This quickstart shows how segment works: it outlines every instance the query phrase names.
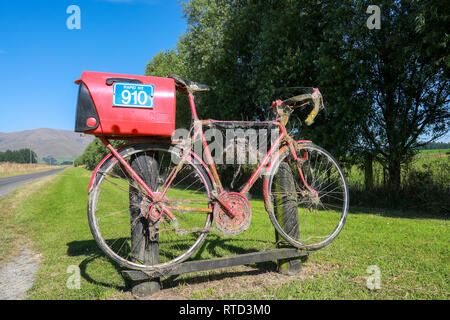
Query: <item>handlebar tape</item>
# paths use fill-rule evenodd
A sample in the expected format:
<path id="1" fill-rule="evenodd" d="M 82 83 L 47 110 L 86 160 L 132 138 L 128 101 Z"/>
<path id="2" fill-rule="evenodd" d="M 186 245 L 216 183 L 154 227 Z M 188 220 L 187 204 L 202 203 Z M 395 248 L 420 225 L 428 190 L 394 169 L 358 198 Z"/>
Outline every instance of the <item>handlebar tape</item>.
<path id="1" fill-rule="evenodd" d="M 311 99 L 312 100 L 314 104 L 314 108 L 313 109 L 310 113 L 305 120 L 305 123 L 309 126 L 313 123 L 319 111 L 324 107 L 323 105 L 322 96 L 320 92 L 317 88 L 314 88 L 314 92 L 311 94 L 304 94 L 292 97 L 283 101 L 282 104 L 284 106 L 288 106 L 293 103 Z"/>
<path id="2" fill-rule="evenodd" d="M 312 99 L 314 103 L 314 107 L 312 111 L 310 113 L 305 121 L 305 123 L 309 126 L 313 123 L 319 111 L 324 108 L 323 103 L 322 96 L 320 92 L 317 88 L 314 88 L 314 92 L 311 95 L 311 99 Z"/>

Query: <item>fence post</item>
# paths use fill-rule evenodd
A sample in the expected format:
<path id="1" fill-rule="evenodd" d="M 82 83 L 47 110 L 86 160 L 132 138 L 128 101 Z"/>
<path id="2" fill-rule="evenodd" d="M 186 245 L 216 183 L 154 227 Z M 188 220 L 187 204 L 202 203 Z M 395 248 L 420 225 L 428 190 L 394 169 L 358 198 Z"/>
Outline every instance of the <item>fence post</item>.
<path id="1" fill-rule="evenodd" d="M 290 167 L 286 162 L 282 162 L 274 179 L 273 187 L 276 191 L 276 195 L 274 199 L 274 212 L 277 220 L 286 233 L 295 239 L 299 239 L 299 227 L 297 209 L 298 201 L 296 191 L 294 178 Z M 306 259 L 307 256 L 300 258 L 277 260 L 278 272 L 291 276 L 300 273 L 302 264 Z M 288 247 L 292 247 L 288 242 L 281 237 L 277 231 L 275 231 L 276 242 L 278 248 Z"/>
<path id="2" fill-rule="evenodd" d="M 143 198 L 137 190 L 130 185 L 129 198 L 130 208 L 130 222 L 133 223 L 136 219 L 140 219 L 131 231 L 131 254 L 134 259 L 148 265 L 159 263 L 159 235 L 151 230 L 148 220 L 143 217 L 140 217 L 141 205 Z M 139 174 L 144 181 L 152 190 L 156 190 L 158 179 L 158 167 L 157 154 L 147 153 L 145 154 L 131 155 L 130 164 L 134 171 Z M 150 279 L 137 281 L 132 279 L 132 293 L 139 296 L 150 295 L 160 290 L 161 286 L 159 277 L 154 279 Z"/>

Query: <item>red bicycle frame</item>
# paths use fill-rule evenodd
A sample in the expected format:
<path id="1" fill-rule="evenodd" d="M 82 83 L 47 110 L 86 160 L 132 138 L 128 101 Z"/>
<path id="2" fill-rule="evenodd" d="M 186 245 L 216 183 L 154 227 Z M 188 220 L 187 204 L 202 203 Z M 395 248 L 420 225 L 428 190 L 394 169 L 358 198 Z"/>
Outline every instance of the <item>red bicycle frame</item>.
<path id="1" fill-rule="evenodd" d="M 294 141 L 288 134 L 285 127 L 287 119 L 279 115 L 275 121 L 264 121 L 279 127 L 280 133 L 272 145 L 240 192 L 241 194 L 246 195 L 250 190 L 256 181 L 263 174 L 265 167 L 267 171 L 280 156 L 287 147 L 292 155 L 303 183 L 306 187 L 314 196 L 318 193 L 308 185 L 301 170 L 301 162 L 308 159 L 306 153 L 302 159 L 297 157 L 296 147 L 298 143 L 309 142 L 306 140 Z M 201 162 L 211 179 L 214 187 L 213 197 L 227 210 L 229 215 L 234 217 L 236 215 L 226 201 L 220 195 L 224 190 L 208 144 L 203 131 L 203 125 L 211 124 L 211 120 L 200 120 L 198 117 L 193 94 L 189 92 L 189 98 L 190 106 L 194 122 L 192 129 L 194 130 L 192 141 L 200 138 L 203 146 L 206 163 L 202 160 L 200 156 L 191 151 L 190 155 Z M 148 195 L 155 203 L 160 212 L 159 217 L 151 217 L 157 219 L 165 212 L 172 220 L 176 219 L 170 210 L 171 208 L 162 204 L 161 201 L 182 164 L 182 161 L 176 166 L 168 176 L 163 186 L 162 191 L 158 193 L 151 190 L 141 178 L 110 143 L 106 137 L 99 136 L 100 141 L 112 152 L 100 162 L 102 163 L 108 158 L 113 156 L 121 163 L 130 175 L 145 191 Z M 90 186 L 91 187 L 95 178 L 98 168 L 97 166 L 92 176 Z M 231 121 L 238 124 L 239 121 Z M 189 211 L 189 207 L 184 209 Z M 257 124 L 262 122 L 253 122 Z M 281 103 L 277 101 L 273 103 Z M 191 208 L 195 210 L 199 208 Z"/>

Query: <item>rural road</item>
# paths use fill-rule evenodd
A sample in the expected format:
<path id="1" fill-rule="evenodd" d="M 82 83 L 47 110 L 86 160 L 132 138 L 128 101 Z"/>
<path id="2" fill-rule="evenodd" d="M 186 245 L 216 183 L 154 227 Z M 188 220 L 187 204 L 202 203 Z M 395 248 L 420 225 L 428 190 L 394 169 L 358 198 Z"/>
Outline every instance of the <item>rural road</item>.
<path id="1" fill-rule="evenodd" d="M 24 184 L 40 178 L 55 174 L 64 170 L 66 168 L 57 168 L 59 169 L 54 169 L 46 171 L 30 174 L 21 175 L 8 177 L 0 178 L 0 197 L 1 197 L 13 191 L 17 188 Z"/>
<path id="2" fill-rule="evenodd" d="M 29 249 L 25 249 L 17 256 L 13 257 L 12 261 L 0 266 L 0 300 L 21 300 L 26 298 L 26 292 L 32 287 L 36 272 L 37 272 L 41 255 L 40 254 Z M 24 184 L 40 178 L 55 174 L 64 170 L 66 168 L 60 168 L 36 173 L 0 178 L 0 198 Z"/>

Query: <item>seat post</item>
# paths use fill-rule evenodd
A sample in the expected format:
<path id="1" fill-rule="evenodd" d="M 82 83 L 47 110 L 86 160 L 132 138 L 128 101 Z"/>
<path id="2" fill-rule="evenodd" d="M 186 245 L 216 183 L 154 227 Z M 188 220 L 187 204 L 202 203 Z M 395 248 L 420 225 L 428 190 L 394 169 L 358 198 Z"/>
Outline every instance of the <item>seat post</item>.
<path id="1" fill-rule="evenodd" d="M 194 120 L 199 120 L 198 117 L 194 100 L 194 97 L 192 93 L 190 91 L 189 93 L 189 99 L 192 115 Z"/>

